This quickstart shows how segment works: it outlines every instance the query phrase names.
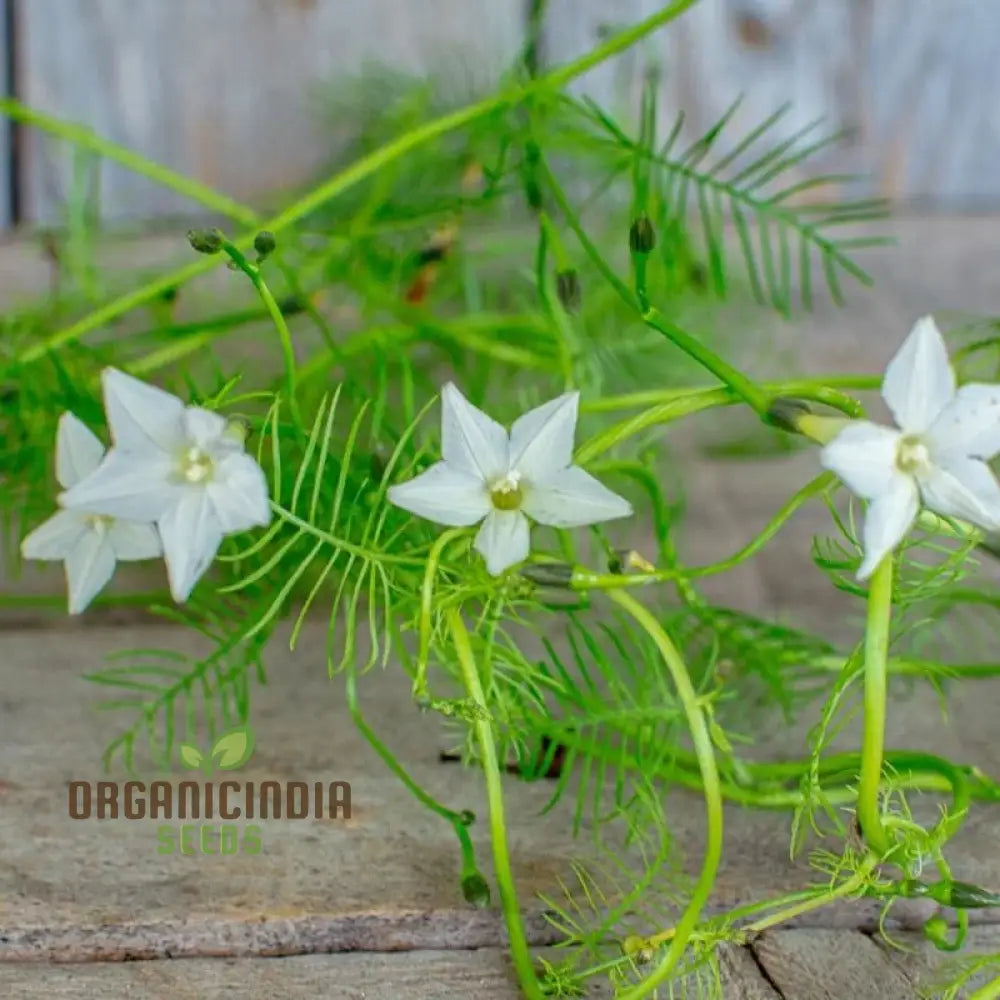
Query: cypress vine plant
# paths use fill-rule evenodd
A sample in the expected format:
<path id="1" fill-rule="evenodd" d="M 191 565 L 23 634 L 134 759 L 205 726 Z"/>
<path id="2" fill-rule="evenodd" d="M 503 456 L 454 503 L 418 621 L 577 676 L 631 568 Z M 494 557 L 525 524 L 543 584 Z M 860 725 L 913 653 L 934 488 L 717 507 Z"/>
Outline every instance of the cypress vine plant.
<path id="1" fill-rule="evenodd" d="M 704 134 L 685 144 L 681 119 L 659 135 L 655 75 L 647 80 L 636 124 L 571 93 L 571 82 L 680 15 L 694 0 L 677 0 L 562 67 L 540 69 L 534 42 L 494 92 L 454 107 L 429 87 L 384 90 L 353 160 L 268 218 L 134 153 L 7 99 L 4 113 L 74 144 L 79 159 L 110 158 L 189 197 L 226 224 L 190 232 L 195 257 L 136 286 L 93 268 L 93 204 L 74 202 L 58 253 L 60 285 L 46 303 L 5 316 L 0 370 L 5 530 L 25 558 L 65 562 L 71 612 L 125 601 L 206 636 L 209 653 L 189 660 L 168 649 L 119 660 L 90 679 L 117 692 L 110 704 L 131 714 L 105 755 L 132 768 L 141 756 L 162 763 L 244 725 L 278 625 L 290 622 L 293 648 L 307 619 L 328 622 L 327 664 L 362 734 L 406 789 L 455 830 L 457 889 L 472 906 L 499 899 L 523 996 L 580 996 L 595 979 L 629 1000 L 676 992 L 719 993 L 718 949 L 838 900 L 930 898 L 955 916 L 928 919 L 923 933 L 944 951 L 961 948 L 971 908 L 996 906 L 1000 897 L 951 871 L 946 847 L 978 802 L 996 800 L 1000 786 L 976 768 L 921 750 L 896 751 L 884 745 L 888 677 L 990 677 L 1000 667 L 914 653 L 913 623 L 1000 608 L 996 593 L 965 582 L 1000 525 L 1000 493 L 986 463 L 1000 447 L 1000 389 L 989 382 L 993 334 L 949 354 L 932 318 L 900 317 L 900 348 L 886 372 L 754 379 L 736 365 L 733 341 L 706 322 L 718 300 L 741 291 L 782 314 L 810 308 L 818 285 L 839 301 L 843 279 L 869 280 L 851 254 L 882 240 L 843 228 L 879 217 L 879 203 L 823 199 L 833 178 L 802 173 L 828 141 L 780 133 L 783 111 L 736 135 L 733 107 Z M 815 449 L 816 469 L 755 538 L 718 563 L 690 566 L 677 553 L 684 517 L 665 457 L 675 425 L 723 408 L 741 409 L 778 437 Z M 832 536 L 815 544 L 816 569 L 867 606 L 865 627 L 852 648 L 711 603 L 700 582 L 748 562 L 809 502 L 829 505 Z M 508 854 L 502 773 L 512 760 L 525 779 L 555 773 L 552 801 L 569 800 L 576 830 L 591 829 L 599 859 L 575 867 L 577 883 L 546 902 L 566 947 L 558 964 L 530 955 Z M 396 672 L 431 725 L 444 715 L 462 733 L 463 757 L 485 782 L 496 884 L 482 876 L 468 830 L 475 817 L 425 791 L 368 722 L 359 700 L 366 673 L 375 667 Z M 724 802 L 789 811 L 795 850 L 820 826 L 841 845 L 811 855 L 820 878 L 793 894 L 706 916 L 722 855 Z M 818 720 L 801 759 L 762 761 L 738 753 L 736 705 L 749 701 Z M 704 798 L 705 836 L 700 872 L 690 885 L 679 878 L 663 792 L 693 788 Z M 177 311 L 224 260 L 253 303 L 181 322 Z M 103 595 L 118 560 L 165 559 L 169 592 Z M 858 752 L 832 752 L 829 742 L 857 694 L 865 720 Z M 857 394 L 881 387 L 897 426 L 869 423 Z M 914 790 L 942 796 L 936 823 L 918 823 L 907 802 Z M 989 968 L 990 957 L 960 967 L 948 989 Z M 627 547 L 635 524 L 652 533 L 648 552 Z"/>

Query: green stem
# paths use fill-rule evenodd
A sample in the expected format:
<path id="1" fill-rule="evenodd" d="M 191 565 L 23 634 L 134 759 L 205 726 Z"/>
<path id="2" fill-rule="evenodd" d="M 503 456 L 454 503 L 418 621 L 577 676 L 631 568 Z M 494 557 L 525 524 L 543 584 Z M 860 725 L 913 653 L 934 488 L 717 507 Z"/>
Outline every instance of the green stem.
<path id="1" fill-rule="evenodd" d="M 475 851 L 468 830 L 467 816 L 446 807 L 423 789 L 407 772 L 370 726 L 361 711 L 357 696 L 355 671 L 350 666 L 346 672 L 346 690 L 347 704 L 353 721 L 365 739 L 388 768 L 421 804 L 446 821 L 452 826 L 459 841 L 462 859 L 462 878 L 479 873 L 475 858 Z"/>
<path id="2" fill-rule="evenodd" d="M 527 1000 L 543 1000 L 543 993 L 534 970 L 526 939 L 511 869 L 507 841 L 501 780 L 497 757 L 493 730 L 467 632 L 458 608 L 452 608 L 448 613 L 448 621 L 454 647 L 468 695 L 479 708 L 478 717 L 474 723 L 480 748 L 489 804 L 491 836 L 496 877 L 509 940 L 512 960 L 522 989 Z"/>
<path id="3" fill-rule="evenodd" d="M 560 210 L 586 253 L 605 279 L 618 293 L 624 303 L 636 311 L 646 325 L 660 333 L 718 378 L 763 418 L 770 407 L 770 398 L 748 378 L 691 335 L 664 317 L 654 307 L 646 307 L 642 298 L 634 292 L 619 278 L 587 235 L 562 188 L 545 159 L 539 160 L 539 168 L 545 179 Z"/>
<path id="4" fill-rule="evenodd" d="M 684 662 L 666 632 L 652 614 L 628 593 L 614 592 L 608 596 L 644 629 L 657 647 L 670 673 L 684 709 L 701 773 L 705 800 L 707 830 L 702 868 L 687 908 L 676 926 L 669 950 L 657 968 L 636 987 L 623 994 L 621 1000 L 640 1000 L 668 978 L 680 960 L 688 940 L 711 893 L 722 854 L 723 808 L 714 750 L 704 713 Z"/>
<path id="5" fill-rule="evenodd" d="M 818 896 L 789 906 L 745 926 L 741 932 L 746 935 L 756 935 L 767 929 L 822 907 L 839 898 L 852 895 L 863 889 L 876 865 L 877 859 L 869 858 L 861 869 L 835 889 L 827 890 Z"/>
<path id="6" fill-rule="evenodd" d="M 835 477 L 828 471 L 816 477 L 799 490 L 788 500 L 767 525 L 752 541 L 732 555 L 721 561 L 699 567 L 689 567 L 682 570 L 672 566 L 650 572 L 623 574 L 599 573 L 580 567 L 575 567 L 570 582 L 570 588 L 579 591 L 599 590 L 608 591 L 636 588 L 676 580 L 688 580 L 717 574 L 728 571 L 760 551 L 780 530 L 796 511 L 814 497 L 822 494 L 835 483 Z"/>
<path id="7" fill-rule="evenodd" d="M 626 49 L 643 37 L 684 12 L 696 0 L 675 0 L 643 21 L 616 35 L 583 56 L 539 78 L 440 117 L 415 128 L 362 158 L 321 185 L 306 194 L 272 219 L 252 228 L 277 232 L 297 222 L 380 169 L 416 148 L 490 114 L 515 105 L 535 93 L 557 90 L 595 66 Z M 22 364 L 35 361 L 58 347 L 75 340 L 162 293 L 209 270 L 213 263 L 211 258 L 202 258 L 114 300 L 70 326 L 58 331 L 23 351 L 18 359 Z M 240 247 L 249 246 L 255 236 L 252 232 L 234 242 Z"/>
<path id="8" fill-rule="evenodd" d="M 727 385 L 762 417 L 766 414 L 770 406 L 770 398 L 747 377 L 676 324 L 664 318 L 655 307 L 650 307 L 642 313 L 643 323 L 661 334 Z"/>
<path id="9" fill-rule="evenodd" d="M 996 1000 L 1000 995 L 1000 975 L 977 989 L 968 995 L 968 1000 Z"/>
<path id="10" fill-rule="evenodd" d="M 301 424 L 301 415 L 298 407 L 296 386 L 296 362 L 292 338 L 283 313 L 260 272 L 260 268 L 252 264 L 240 250 L 229 240 L 223 240 L 222 250 L 251 281 L 263 302 L 278 334 L 285 366 L 286 389 L 291 413 L 296 424 Z"/>
<path id="11" fill-rule="evenodd" d="M 429 699 L 427 676 L 432 627 L 432 609 L 435 579 L 443 551 L 450 543 L 466 534 L 468 528 L 449 528 L 434 541 L 427 558 L 420 594 L 420 605 L 418 651 L 415 675 L 413 685 L 413 697 L 417 700 Z"/>
<path id="12" fill-rule="evenodd" d="M 11 98 L 0 98 L 0 113 L 22 124 L 33 126 L 122 165 L 137 174 L 145 177 L 247 227 L 255 226 L 259 221 L 256 213 L 251 209 L 193 179 L 181 175 L 142 155 L 99 136 L 87 127 L 54 117 Z"/>
<path id="13" fill-rule="evenodd" d="M 879 790 L 882 776 L 887 698 L 887 667 L 892 600 L 893 570 L 893 555 L 890 551 L 877 567 L 871 580 L 868 601 L 865 644 L 864 717 L 857 811 L 857 818 L 866 841 L 872 850 L 884 857 L 894 846 L 882 822 L 879 797 Z"/>

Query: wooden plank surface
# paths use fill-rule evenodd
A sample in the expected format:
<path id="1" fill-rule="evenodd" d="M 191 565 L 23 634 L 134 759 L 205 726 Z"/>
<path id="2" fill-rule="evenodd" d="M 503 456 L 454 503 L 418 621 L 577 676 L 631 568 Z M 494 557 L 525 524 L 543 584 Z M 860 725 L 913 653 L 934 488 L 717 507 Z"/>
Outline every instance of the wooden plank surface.
<path id="1" fill-rule="evenodd" d="M 219 960 L 205 959 L 128 963 L 48 966 L 0 963 L 0 995 L 12 998 L 64 1000 L 115 1000 L 126 997 L 156 998 L 169 996 L 170 1000 L 217 1000 L 221 998 L 301 1000 L 474 1000 L 517 1000 L 518 994 L 508 975 L 506 957 L 498 948 L 472 951 L 426 951 L 404 955 L 384 954 L 312 955 L 292 958 L 257 960 Z"/>
<path id="2" fill-rule="evenodd" d="M 953 206 L 995 204 L 1000 196 L 1000 176 L 994 167 L 1000 155 L 1000 119 L 990 96 L 1000 87 L 1000 66 L 995 57 L 1000 28 L 1000 5 L 971 0 L 796 0 L 704 0 L 633 51 L 592 71 L 577 88 L 634 116 L 644 75 L 653 67 L 663 73 L 661 118 L 664 136 L 679 109 L 685 112 L 688 139 L 702 135 L 741 93 L 746 98 L 733 121 L 730 145 L 788 101 L 792 108 L 773 135 L 782 138 L 821 118 L 824 125 L 809 137 L 850 129 L 852 137 L 814 159 L 814 172 L 847 170 L 872 175 L 865 188 L 894 198 Z M 634 21 L 660 8 L 659 0 L 636 0 L 610 5 L 603 0 L 552 0 L 545 39 L 546 57 L 559 62 L 585 51 L 609 26 Z"/>
<path id="3" fill-rule="evenodd" d="M 785 1000 L 844 1000 L 863 997 L 867 1000 L 910 1000 L 915 996 L 911 983 L 868 936 L 855 931 L 813 930 L 787 930 L 763 936 L 751 946 L 759 963 Z"/>
<path id="4" fill-rule="evenodd" d="M 326 951 L 497 946 L 504 940 L 498 912 L 470 909 L 458 893 L 458 853 L 452 830 L 410 798 L 359 736 L 346 713 L 340 686 L 325 679 L 322 629 L 310 628 L 295 655 L 275 650 L 269 658 L 272 683 L 257 694 L 252 715 L 258 749 L 240 779 L 346 780 L 352 784 L 351 820 L 261 820 L 261 854 L 201 855 L 160 854 L 155 820 L 73 820 L 67 813 L 67 781 L 101 779 L 100 752 L 116 728 L 89 710 L 103 693 L 80 676 L 102 665 L 108 653 L 136 647 L 194 648 L 189 634 L 169 629 L 72 629 L 5 633 L 0 643 L 0 731 L 4 736 L 0 757 L 0 959 L 92 960 L 131 957 L 280 954 Z M 485 807 L 478 777 L 436 760 L 446 742 L 435 717 L 422 715 L 410 701 L 409 682 L 393 670 L 367 675 L 360 693 L 372 724 L 428 790 L 455 809 L 470 808 L 481 818 L 473 829 L 484 871 L 489 873 Z M 541 944 L 554 940 L 536 893 L 557 891 L 572 858 L 590 854 L 586 832 L 576 841 L 570 833 L 571 798 L 542 815 L 552 784 L 510 781 L 507 787 L 513 858 L 532 941 Z M 803 861 L 788 861 L 788 817 L 729 807 L 724 862 L 709 911 L 715 912 L 799 888 L 813 880 Z M 934 693 L 919 690 L 889 713 L 888 745 L 925 747 L 996 774 L 1000 756 L 989 725 L 1000 684 L 984 682 L 954 692 L 949 723 L 941 723 Z M 979 805 L 949 854 L 957 876 L 989 886 L 1000 886 L 1000 862 L 993 849 L 1000 808 Z M 697 796 L 677 791 L 663 805 L 687 868 L 697 869 L 703 834 L 703 807 Z M 804 916 L 801 926 L 874 928 L 878 909 L 869 901 L 836 905 Z M 889 926 L 914 929 L 930 912 L 925 901 L 893 908 Z M 803 746 L 802 730 L 779 731 L 761 753 L 796 755 Z M 914 799 L 916 815 L 933 815 L 933 798 Z M 995 914 L 984 910 L 973 917 L 988 922 Z"/>
<path id="5" fill-rule="evenodd" d="M 30 106 L 88 125 L 102 135 L 240 199 L 260 199 L 305 182 L 345 140 L 328 101 L 323 118 L 322 86 L 376 62 L 395 71 L 440 76 L 452 99 L 461 104 L 492 84 L 522 41 L 520 0 L 423 0 L 402 4 L 394 0 L 345 3 L 341 0 L 61 0 L 32 0 L 20 4 L 21 50 L 20 97 Z M 73 158 L 29 129 L 20 177 L 27 220 L 49 222 L 58 216 L 72 186 Z M 192 210 L 197 207 L 116 165 L 106 164 L 101 172 L 101 205 L 106 218 L 147 217 Z"/>

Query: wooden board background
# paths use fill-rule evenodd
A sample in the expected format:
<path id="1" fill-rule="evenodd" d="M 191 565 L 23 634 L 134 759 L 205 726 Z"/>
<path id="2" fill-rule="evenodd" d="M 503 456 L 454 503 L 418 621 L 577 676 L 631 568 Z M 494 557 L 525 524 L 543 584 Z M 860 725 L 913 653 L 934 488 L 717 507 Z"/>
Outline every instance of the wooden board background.
<path id="1" fill-rule="evenodd" d="M 170 0 L 15 0 L 16 94 L 31 105 L 74 120 L 238 198 L 259 199 L 309 179 L 337 145 L 337 125 L 317 113 L 322 86 L 371 62 L 420 74 L 443 71 L 457 100 L 494 81 L 522 44 L 528 4 L 520 0 Z M 626 55 L 593 71 L 578 87 L 627 114 L 633 110 L 645 71 L 653 64 L 661 70 L 663 123 L 683 107 L 691 137 L 708 127 L 740 92 L 746 96 L 736 124 L 751 128 L 789 99 L 793 104 L 779 135 L 822 117 L 828 130 L 851 129 L 853 135 L 816 166 L 871 173 L 868 189 L 904 201 L 959 208 L 995 205 L 1000 199 L 1000 58 L 1000 4 L 994 0 L 703 0 L 676 22 Z M 555 64 L 587 50 L 610 28 L 636 21 L 659 7 L 661 0 L 550 0 L 543 49 L 544 61 Z M 28 129 L 17 176 L 24 222 L 58 221 L 73 176 L 72 156 Z M 118 219 L 172 214 L 189 207 L 179 198 L 113 165 L 104 165 L 101 186 L 104 217 Z M 0 186 L 9 167 L 9 147 L 0 149 Z"/>

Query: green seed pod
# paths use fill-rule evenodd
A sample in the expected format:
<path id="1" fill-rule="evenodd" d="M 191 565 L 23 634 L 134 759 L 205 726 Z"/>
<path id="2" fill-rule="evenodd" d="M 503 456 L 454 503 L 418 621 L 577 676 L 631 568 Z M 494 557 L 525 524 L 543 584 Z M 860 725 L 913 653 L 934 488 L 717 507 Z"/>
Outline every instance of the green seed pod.
<path id="1" fill-rule="evenodd" d="M 957 881 L 938 883 L 931 887 L 930 895 L 939 902 L 957 909 L 988 908 L 1000 906 L 1000 896 L 983 888 L 970 883 Z M 939 894 L 935 891 L 939 886 L 943 891 Z"/>
<path id="2" fill-rule="evenodd" d="M 647 215 L 642 215 L 632 223 L 629 234 L 629 245 L 632 253 L 646 255 L 652 251 L 656 244 L 656 235 L 655 230 Z"/>
<path id="3" fill-rule="evenodd" d="M 192 248 L 199 253 L 210 254 L 216 254 L 221 251 L 225 238 L 223 233 L 216 228 L 205 230 L 189 230 L 187 237 Z"/>
<path id="4" fill-rule="evenodd" d="M 462 894 L 465 901 L 478 908 L 485 908 L 489 906 L 491 897 L 490 888 L 484 877 L 478 872 L 473 872 L 463 876 L 461 883 Z"/>

